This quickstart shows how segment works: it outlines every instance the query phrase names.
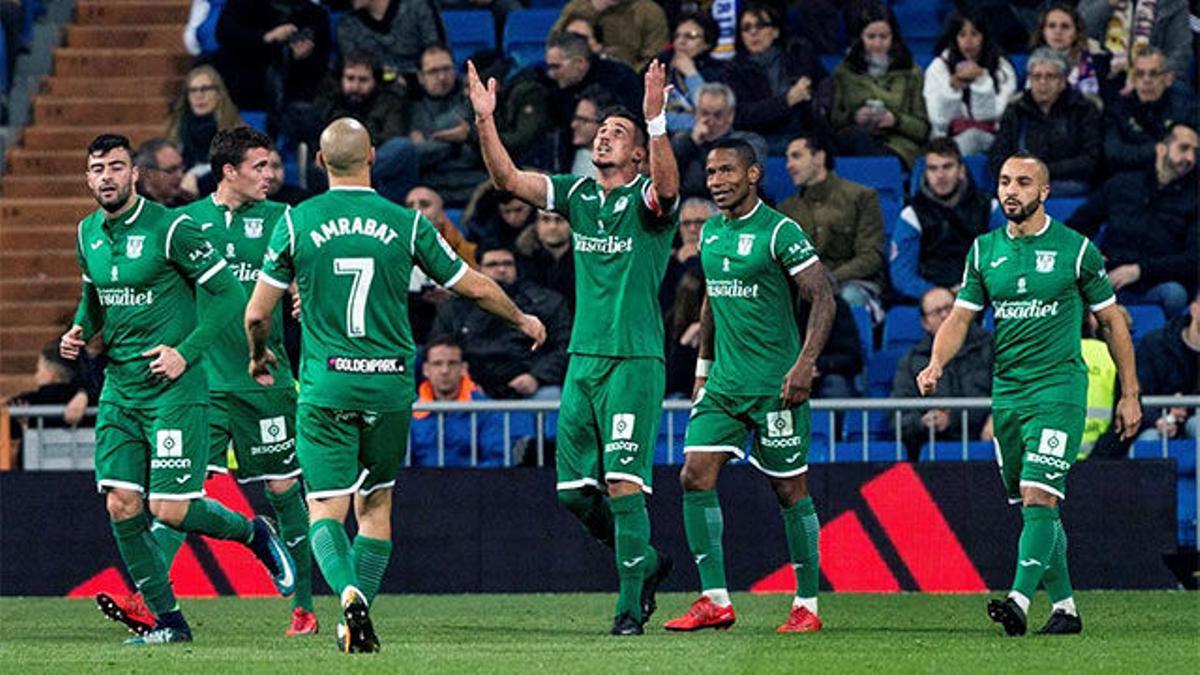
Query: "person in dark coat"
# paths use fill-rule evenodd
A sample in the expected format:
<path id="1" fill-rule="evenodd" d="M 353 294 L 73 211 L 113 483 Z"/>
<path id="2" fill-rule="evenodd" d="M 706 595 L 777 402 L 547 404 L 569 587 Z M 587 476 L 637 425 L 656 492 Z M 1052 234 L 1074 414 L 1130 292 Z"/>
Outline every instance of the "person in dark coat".
<path id="1" fill-rule="evenodd" d="M 1200 394 L 1200 293 L 1189 306 L 1189 313 L 1175 318 L 1162 327 L 1147 334 L 1138 347 L 1136 356 L 1138 379 L 1143 396 L 1194 396 Z M 1143 425 L 1142 440 L 1155 440 L 1164 435 L 1170 438 L 1195 438 L 1200 430 L 1199 418 L 1189 415 L 1189 409 L 1181 407 L 1171 409 L 1163 416 L 1160 410 L 1143 406 Z"/>
<path id="2" fill-rule="evenodd" d="M 1180 122 L 1195 124 L 1197 102 L 1185 86 L 1174 86 L 1174 74 L 1166 68 L 1162 51 L 1148 46 L 1134 61 L 1132 72 L 1133 92 L 1112 101 L 1106 111 L 1104 147 L 1108 171 L 1113 172 L 1144 169 L 1155 161 L 1155 144 L 1173 124 Z"/>

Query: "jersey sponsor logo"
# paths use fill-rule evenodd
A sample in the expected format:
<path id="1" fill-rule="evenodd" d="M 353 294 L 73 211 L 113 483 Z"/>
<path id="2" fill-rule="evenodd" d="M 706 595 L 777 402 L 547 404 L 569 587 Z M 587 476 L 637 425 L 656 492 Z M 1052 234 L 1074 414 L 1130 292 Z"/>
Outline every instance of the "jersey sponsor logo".
<path id="1" fill-rule="evenodd" d="M 989 264 L 992 269 L 997 268 L 1008 260 L 1008 256 L 1002 256 L 992 261 Z"/>
<path id="2" fill-rule="evenodd" d="M 98 298 L 101 304 L 106 307 L 114 306 L 118 307 L 147 306 L 153 304 L 154 298 L 154 290 L 148 290 L 140 292 L 128 287 L 97 289 Z M 117 268 L 113 267 L 113 279 L 115 282 L 117 275 Z"/>
<path id="3" fill-rule="evenodd" d="M 235 276 L 239 281 L 246 282 L 256 281 L 260 271 L 247 263 L 243 262 L 239 262 L 234 264 L 231 268 Z"/>
<path id="4" fill-rule="evenodd" d="M 1064 471 L 1068 471 L 1071 465 L 1066 461 L 1047 454 L 1029 453 L 1025 453 L 1024 460 L 1034 464 L 1039 464 Z"/>
<path id="5" fill-rule="evenodd" d="M 145 235 L 129 235 L 126 240 L 126 256 L 130 258 L 140 258 L 143 251 L 145 239 Z"/>
<path id="6" fill-rule="evenodd" d="M 243 221 L 244 229 L 244 233 L 247 238 L 255 239 L 263 237 L 263 218 L 244 218 Z"/>
<path id="7" fill-rule="evenodd" d="M 755 234 L 740 234 L 738 239 L 737 250 L 738 255 L 743 256 L 749 255 L 753 248 L 755 238 Z"/>
<path id="8" fill-rule="evenodd" d="M 759 284 L 745 284 L 739 279 L 722 280 L 709 278 L 706 282 L 709 297 L 717 297 L 741 299 L 748 299 L 757 298 L 759 294 Z"/>
<path id="9" fill-rule="evenodd" d="M 352 235 L 360 235 L 377 239 L 385 245 L 392 243 L 398 236 L 397 232 L 385 223 L 379 222 L 372 218 L 350 217 L 340 217 L 321 224 L 319 230 L 314 229 L 309 233 L 312 241 L 318 248 L 328 242 L 331 238 Z"/>
<path id="10" fill-rule="evenodd" d="M 1038 319 L 1057 315 L 1060 304 L 1059 300 L 1048 304 L 1036 298 L 1030 300 L 1008 301 L 993 302 L 993 307 L 995 314 L 995 319 Z"/>
<path id="11" fill-rule="evenodd" d="M 622 239 L 614 236 L 600 237 L 592 237 L 573 232 L 574 247 L 577 252 L 584 253 L 618 254 L 631 252 L 633 247 L 633 238 L 629 237 Z"/>
<path id="12" fill-rule="evenodd" d="M 1062 431 L 1048 428 L 1042 429 L 1038 448 L 1038 452 L 1042 454 L 1051 455 L 1059 458 L 1063 457 L 1066 449 L 1068 437 L 1066 433 Z"/>
<path id="13" fill-rule="evenodd" d="M 91 247 L 92 251 L 97 249 L 104 244 L 103 240 L 98 240 L 93 242 L 92 241 Z"/>
<path id="14" fill-rule="evenodd" d="M 287 440 L 287 427 L 283 416 L 274 416 L 276 417 L 264 418 L 259 420 L 261 442 L 265 444 L 278 443 Z"/>
<path id="15" fill-rule="evenodd" d="M 406 372 L 404 358 L 372 358 L 333 356 L 327 359 L 327 370 L 337 372 L 355 374 L 402 374 Z"/>
<path id="16" fill-rule="evenodd" d="M 581 200 L 586 201 L 594 201 L 597 199 L 596 195 L 580 194 L 579 196 Z"/>
<path id="17" fill-rule="evenodd" d="M 789 410 L 783 410 L 774 412 L 767 412 L 766 417 L 767 434 L 769 438 L 776 438 L 789 437 L 794 435 L 794 428 L 792 412 Z"/>
<path id="18" fill-rule="evenodd" d="M 632 439 L 636 420 L 636 415 L 629 413 L 617 413 L 612 416 L 611 429 L 611 438 L 615 440 L 627 440 Z"/>
<path id="19" fill-rule="evenodd" d="M 1035 260 L 1035 268 L 1038 273 L 1049 273 L 1054 270 L 1055 262 L 1058 251 L 1035 250 L 1036 259 Z"/>

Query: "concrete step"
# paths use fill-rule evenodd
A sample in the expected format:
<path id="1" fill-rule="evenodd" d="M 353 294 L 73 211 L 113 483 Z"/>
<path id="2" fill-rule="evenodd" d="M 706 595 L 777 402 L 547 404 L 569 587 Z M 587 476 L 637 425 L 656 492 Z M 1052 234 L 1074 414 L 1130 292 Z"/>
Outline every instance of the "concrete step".
<path id="1" fill-rule="evenodd" d="M 111 49 L 71 48 L 54 49 L 54 75 L 69 77 L 120 78 L 135 72 L 138 76 L 177 76 L 186 74 L 192 62 L 191 54 L 160 49 Z"/>
<path id="2" fill-rule="evenodd" d="M 59 77 L 55 76 L 44 79 L 41 85 L 40 93 L 62 97 L 106 97 L 115 91 L 122 92 L 134 92 L 138 95 L 149 97 L 162 96 L 173 98 L 179 94 L 183 87 L 184 78 L 175 76 L 108 78 L 91 78 Z"/>
<path id="3" fill-rule="evenodd" d="M 66 27 L 66 45 L 73 48 L 111 48 L 118 45 L 127 48 L 149 48 L 170 50 L 181 52 L 185 51 L 182 36 L 182 29 L 179 24 L 169 23 L 168 24 L 119 26 L 113 25 L 74 25 Z"/>
<path id="4" fill-rule="evenodd" d="M 66 278 L 54 278 L 42 280 L 0 278 L 0 297 L 6 302 L 14 302 L 60 300 L 79 300 L 81 288 L 81 279 L 78 273 L 72 277 Z M 0 358 L 4 353 L 0 351 Z"/>
<path id="5" fill-rule="evenodd" d="M 80 0 L 76 12 L 76 24 L 81 25 L 128 25 L 139 26 L 151 24 L 173 24 L 181 27 L 187 23 L 190 5 L 189 0 Z"/>
<path id="6" fill-rule="evenodd" d="M 60 227 L 66 228 L 73 235 L 78 221 L 98 206 L 93 199 L 89 197 L 76 199 L 0 199 L 0 242 L 9 230 L 24 227 L 36 231 Z M 8 248 L 8 244 L 0 243 L 1 248 Z"/>
<path id="7" fill-rule="evenodd" d="M 23 252 L 27 255 L 48 250 L 73 250 L 76 245 L 77 225 L 11 225 L 6 223 L 0 230 L 0 250 L 12 252 Z"/>
<path id="8" fill-rule="evenodd" d="M 62 326 L 55 324 L 47 324 L 35 326 L 0 326 L 0 353 L 6 353 L 10 350 L 21 352 L 40 352 L 41 348 L 49 341 L 58 338 L 63 333 Z"/>
<path id="9" fill-rule="evenodd" d="M 74 175 L 50 175 L 4 176 L 0 183 L 0 193 L 3 197 L 24 198 L 88 197 L 92 195 L 88 189 L 82 172 Z"/>
<path id="10" fill-rule="evenodd" d="M 29 364 L 18 374 L 11 374 L 3 371 L 3 361 L 0 359 L 0 398 L 6 397 L 35 389 L 33 373 L 36 355 L 31 356 L 22 353 L 19 360 L 20 365 Z M 14 367 L 19 362 L 14 360 Z"/>
<path id="11" fill-rule="evenodd" d="M 75 150 L 30 150 L 18 147 L 9 151 L 7 158 L 7 173 L 18 175 L 41 174 L 62 174 L 85 171 L 85 158 L 82 152 Z"/>
<path id="12" fill-rule="evenodd" d="M 169 102 L 165 96 L 148 97 L 68 98 L 40 95 L 34 98 L 34 124 L 62 125 L 96 124 L 126 125 L 156 123 L 164 123 L 169 111 Z"/>
<path id="13" fill-rule="evenodd" d="M 22 144 L 26 149 L 47 150 L 59 149 L 76 151 L 80 154 L 82 163 L 87 145 L 96 137 L 103 133 L 117 133 L 129 137 L 134 147 L 147 139 L 165 135 L 165 120 L 160 122 L 150 121 L 141 124 L 127 125 L 94 125 L 56 126 L 40 124 L 26 128 L 22 135 Z"/>
<path id="14" fill-rule="evenodd" d="M 34 253 L 27 251 L 0 251 L 0 278 L 42 280 L 59 278 L 79 279 L 81 274 L 78 266 L 76 254 L 73 247 L 65 248 L 43 249 Z M 3 321 L 0 326 L 5 325 Z"/>
<path id="15" fill-rule="evenodd" d="M 54 301 L 41 301 L 14 303 L 0 302 L 0 325 L 12 326 L 31 325 L 37 326 L 48 325 L 65 326 L 73 317 L 77 307 L 77 301 L 71 300 L 58 300 Z"/>

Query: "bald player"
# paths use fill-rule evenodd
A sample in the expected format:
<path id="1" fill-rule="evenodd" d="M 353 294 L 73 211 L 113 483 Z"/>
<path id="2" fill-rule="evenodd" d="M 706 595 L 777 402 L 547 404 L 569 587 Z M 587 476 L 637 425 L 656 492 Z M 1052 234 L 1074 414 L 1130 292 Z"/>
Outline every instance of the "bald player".
<path id="1" fill-rule="evenodd" d="M 1004 600 L 989 600 L 987 614 L 1010 635 L 1025 635 L 1030 602 L 1039 585 L 1043 583 L 1052 603 L 1052 612 L 1041 634 L 1075 634 L 1083 630 L 1067 569 L 1067 540 L 1059 516 L 1058 503 L 1066 497 L 1066 477 L 1078 453 L 1086 416 L 1087 371 L 1081 356 L 1079 331 L 1084 311 L 1092 311 L 1103 326 L 1108 349 L 1117 367 L 1122 391 L 1113 426 L 1127 439 L 1139 429 L 1141 413 L 1132 342 L 1097 248 L 1085 237 L 1046 215 L 1043 204 L 1049 193 L 1049 173 L 1044 163 L 1032 156 L 1017 153 L 1001 167 L 997 193 L 1008 221 L 1006 227 L 977 237 L 968 253 L 962 284 L 953 309 L 936 334 L 929 365 L 916 378 L 922 396 L 933 393 L 945 365 L 957 353 L 976 314 L 990 304 L 995 314 L 995 355 L 992 403 L 997 457 L 1010 504 L 1021 504 L 1023 523 L 1013 588 Z"/>
<path id="2" fill-rule="evenodd" d="M 276 358 L 267 345 L 274 307 L 294 280 L 304 301 L 296 450 L 307 488 L 312 552 L 328 584 L 339 596 L 344 617 L 338 625 L 338 647 L 345 652 L 374 652 L 380 650 L 368 609 L 379 589 L 391 552 L 391 491 L 405 452 L 415 388 L 411 371 L 414 352 L 407 306 L 409 280 L 414 264 L 440 285 L 477 302 L 481 308 L 500 317 L 529 337 L 531 349 L 542 344 L 546 331 L 538 319 L 521 312 L 492 280 L 468 268 L 423 215 L 378 196 L 370 186 L 370 172 L 376 156 L 365 127 L 353 118 L 338 118 L 321 134 L 318 160 L 329 172 L 330 190 L 285 211 L 274 230 L 259 278 L 244 315 L 250 347 L 250 374 L 262 385 L 272 384 Z M 353 498 L 358 531 L 352 545 L 343 526 Z"/>

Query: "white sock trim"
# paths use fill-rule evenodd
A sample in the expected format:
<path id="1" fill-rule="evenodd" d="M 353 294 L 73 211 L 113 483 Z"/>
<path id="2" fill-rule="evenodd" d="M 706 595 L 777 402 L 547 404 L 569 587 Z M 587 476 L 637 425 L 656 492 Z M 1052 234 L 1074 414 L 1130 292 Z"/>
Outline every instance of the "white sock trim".
<path id="1" fill-rule="evenodd" d="M 813 614 L 818 616 L 818 599 L 815 597 L 804 598 L 800 597 L 794 597 L 792 607 L 795 608 L 803 607 Z"/>
<path id="2" fill-rule="evenodd" d="M 1052 612 L 1060 610 L 1072 616 L 1078 616 L 1078 612 L 1073 597 L 1069 597 L 1052 604 Z"/>
<path id="3" fill-rule="evenodd" d="M 1011 591 L 1008 596 L 1010 598 L 1014 600 L 1023 612 L 1027 615 L 1031 603 L 1030 599 L 1019 592 L 1015 591 Z"/>
<path id="4" fill-rule="evenodd" d="M 714 589 L 706 589 L 701 593 L 719 607 L 727 607 L 731 605 L 731 600 L 727 588 L 718 588 Z"/>

